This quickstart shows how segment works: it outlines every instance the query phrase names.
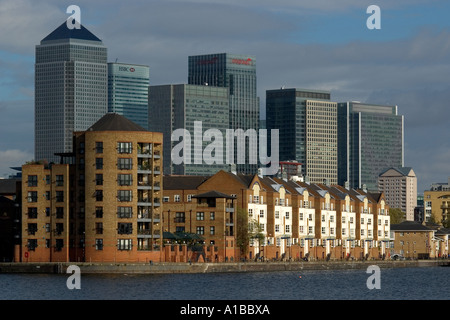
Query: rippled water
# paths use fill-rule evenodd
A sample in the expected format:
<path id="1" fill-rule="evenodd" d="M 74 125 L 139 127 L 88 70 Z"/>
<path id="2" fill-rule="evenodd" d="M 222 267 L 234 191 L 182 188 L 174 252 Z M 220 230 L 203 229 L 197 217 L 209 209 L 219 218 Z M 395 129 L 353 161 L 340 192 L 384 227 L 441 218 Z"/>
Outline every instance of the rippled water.
<path id="1" fill-rule="evenodd" d="M 450 296 L 450 267 L 427 267 L 425 268 L 393 268 L 381 269 L 380 278 L 381 288 L 369 290 L 366 283 L 371 274 L 366 273 L 366 270 L 338 270 L 320 271 L 232 273 L 142 275 L 126 274 L 81 275 L 81 289 L 69 290 L 65 284 L 70 274 L 0 274 L 0 300 L 7 300 L 122 300 L 256 300 L 308 300 L 312 299 L 353 300 L 448 300 Z"/>

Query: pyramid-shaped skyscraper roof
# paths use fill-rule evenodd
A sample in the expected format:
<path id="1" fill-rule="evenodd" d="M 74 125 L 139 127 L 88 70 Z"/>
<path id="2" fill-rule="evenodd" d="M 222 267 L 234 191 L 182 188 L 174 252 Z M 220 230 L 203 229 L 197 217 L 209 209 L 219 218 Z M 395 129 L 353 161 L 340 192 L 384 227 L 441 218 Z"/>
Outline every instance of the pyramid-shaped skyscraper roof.
<path id="1" fill-rule="evenodd" d="M 71 29 L 67 27 L 67 22 L 65 22 L 62 24 L 42 40 L 41 42 L 56 40 L 67 39 L 76 39 L 94 41 L 100 42 L 102 41 L 81 24 L 79 29 L 75 28 Z"/>

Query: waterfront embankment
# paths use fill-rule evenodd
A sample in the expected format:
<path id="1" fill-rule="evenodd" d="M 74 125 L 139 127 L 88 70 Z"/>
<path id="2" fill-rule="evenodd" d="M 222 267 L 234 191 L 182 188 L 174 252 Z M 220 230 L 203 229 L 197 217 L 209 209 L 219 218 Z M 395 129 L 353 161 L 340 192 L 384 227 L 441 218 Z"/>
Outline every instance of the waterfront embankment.
<path id="1" fill-rule="evenodd" d="M 366 261 L 315 261 L 293 262 L 256 262 L 212 263 L 118 263 L 108 262 L 100 263 L 90 263 L 86 262 L 80 263 L 73 262 L 57 263 L 0 263 L 0 273 L 67 273 L 67 268 L 72 265 L 78 266 L 82 274 L 115 274 L 119 273 L 160 274 L 189 273 L 253 272 L 273 272 L 288 271 L 311 270 L 325 270 L 366 269 L 371 265 L 376 265 L 382 268 L 427 267 L 446 266 L 450 266 L 450 260 L 405 260 L 401 261 L 383 260 L 370 260 Z"/>

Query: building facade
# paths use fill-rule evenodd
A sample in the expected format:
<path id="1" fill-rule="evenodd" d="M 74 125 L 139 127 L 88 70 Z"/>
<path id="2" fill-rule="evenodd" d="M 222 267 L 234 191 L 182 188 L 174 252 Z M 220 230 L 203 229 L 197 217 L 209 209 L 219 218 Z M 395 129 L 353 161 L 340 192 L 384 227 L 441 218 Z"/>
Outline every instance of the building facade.
<path id="1" fill-rule="evenodd" d="M 257 259 L 293 260 L 310 259 L 382 259 L 387 257 L 390 237 L 390 224 L 388 207 L 383 194 L 370 194 L 362 190 L 346 189 L 341 186 L 306 183 L 300 181 L 239 174 L 224 171 L 220 171 L 211 177 L 199 177 L 196 181 L 188 176 L 177 176 L 165 177 L 165 181 L 170 181 L 170 189 L 164 189 L 165 217 L 170 214 L 171 218 L 165 219 L 164 228 L 171 231 L 197 232 L 197 227 L 204 227 L 199 229 L 206 244 L 223 245 L 218 239 L 214 239 L 207 231 L 218 222 L 229 227 L 224 250 L 218 250 L 219 261 L 244 258 L 252 260 Z M 193 200 L 198 195 L 212 193 L 222 196 L 230 196 L 234 205 L 233 215 L 211 221 L 208 214 L 204 215 L 205 209 Z M 241 248 L 242 229 L 249 232 L 248 248 Z M 255 237 L 255 228 L 260 235 Z M 224 209 L 213 208 L 218 212 Z M 196 221 L 198 215 L 203 218 Z"/>
<path id="2" fill-rule="evenodd" d="M 425 222 L 432 222 L 449 227 L 449 219 L 450 197 L 450 191 L 445 189 L 443 190 L 428 190 L 424 191 L 424 208 Z"/>
<path id="3" fill-rule="evenodd" d="M 399 224 L 393 224 L 391 227 L 392 239 L 390 253 L 391 251 L 391 256 L 397 254 L 404 258 L 413 259 L 447 258 L 449 253 L 448 248 L 448 238 L 449 230 L 445 231 L 435 230 L 415 221 L 405 221 Z"/>
<path id="4" fill-rule="evenodd" d="M 250 129 L 258 132 L 260 117 L 260 109 L 259 100 L 257 95 L 256 59 L 255 56 L 228 54 L 230 53 L 221 53 L 217 54 L 212 54 L 189 56 L 188 61 L 188 83 L 195 85 L 206 85 L 228 88 L 229 98 L 229 123 L 228 128 L 234 130 L 241 129 L 245 131 Z M 243 164 L 239 163 L 236 155 L 237 151 L 234 154 L 238 172 L 250 174 L 254 174 L 257 172 L 258 164 L 252 164 L 249 160 L 249 154 L 257 154 L 258 150 L 257 146 L 253 146 L 249 145 L 246 160 Z"/>
<path id="5" fill-rule="evenodd" d="M 267 90 L 266 95 L 266 125 L 268 130 L 279 129 L 279 157 L 281 161 L 296 161 L 302 164 L 303 175 L 308 177 L 311 183 L 323 183 L 326 179 L 332 184 L 337 184 L 337 103 L 330 101 L 330 93 L 326 91 L 298 89 L 293 88 L 287 89 L 282 88 L 277 90 Z"/>
<path id="6" fill-rule="evenodd" d="M 212 175 L 220 170 L 229 170 L 230 165 L 226 163 L 225 153 L 226 135 L 229 123 L 229 97 L 227 88 L 202 85 L 179 84 L 181 85 L 149 86 L 149 122 L 150 130 L 156 132 L 162 132 L 164 137 L 164 174 L 195 175 Z M 207 158 L 212 154 L 210 148 L 216 146 L 215 153 L 211 159 Z M 173 158 L 180 158 L 184 156 L 181 163 Z M 180 134 L 176 133 L 181 130 Z"/>
<path id="7" fill-rule="evenodd" d="M 35 160 L 45 160 L 49 162 L 58 162 L 59 158 L 54 153 L 72 152 L 72 135 L 74 131 L 86 130 L 106 113 L 108 108 L 107 73 L 107 48 L 103 45 L 102 41 L 80 24 L 80 29 L 68 29 L 65 22 L 47 36 L 36 47 L 35 80 Z"/>
<path id="8" fill-rule="evenodd" d="M 108 112 L 117 113 L 124 116 L 145 129 L 148 129 L 148 98 L 149 76 L 149 66 L 131 64 L 117 63 L 108 63 Z"/>
<path id="9" fill-rule="evenodd" d="M 368 190 L 377 191 L 377 181 L 379 174 L 387 168 L 404 166 L 404 116 L 398 114 L 398 110 L 397 106 L 386 106 L 361 103 L 357 102 L 338 103 L 338 184 L 343 185 L 348 181 L 351 188 L 363 188 L 364 185 Z"/>
<path id="10" fill-rule="evenodd" d="M 63 154 L 64 162 L 57 164 L 28 164 L 23 166 L 23 182 L 22 216 L 23 226 L 20 253 L 21 261 L 49 261 L 56 262 L 79 261 L 97 262 L 116 261 L 145 262 L 149 260 L 160 261 L 161 257 L 162 231 L 161 210 L 162 176 L 162 134 L 149 132 L 120 115 L 109 113 L 92 125 L 87 131 L 75 132 L 73 153 Z"/>
<path id="11" fill-rule="evenodd" d="M 384 193 L 386 197 L 386 201 L 391 208 L 400 208 L 405 214 L 405 220 L 414 221 L 414 210 L 417 204 L 417 178 L 412 168 L 410 167 L 399 167 L 395 168 L 390 168 L 380 173 L 378 180 L 378 191 Z"/>

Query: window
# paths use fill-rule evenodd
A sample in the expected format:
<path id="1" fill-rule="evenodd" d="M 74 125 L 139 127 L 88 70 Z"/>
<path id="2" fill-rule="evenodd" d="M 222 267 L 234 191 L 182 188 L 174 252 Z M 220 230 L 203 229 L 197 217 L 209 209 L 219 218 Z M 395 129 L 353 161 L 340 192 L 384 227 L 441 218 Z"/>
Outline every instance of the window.
<path id="1" fill-rule="evenodd" d="M 64 230 L 63 223 L 56 223 L 56 226 L 55 231 L 57 235 L 61 235 L 62 234 Z"/>
<path id="2" fill-rule="evenodd" d="M 202 226 L 197 226 L 196 229 L 196 233 L 202 235 L 204 234 L 204 227 Z"/>
<path id="3" fill-rule="evenodd" d="M 96 153 L 103 153 L 103 142 L 96 142 L 96 148 L 95 146 Z"/>
<path id="4" fill-rule="evenodd" d="M 253 215 L 253 209 L 248 209 L 249 217 L 252 217 Z"/>
<path id="5" fill-rule="evenodd" d="M 118 174 L 118 185 L 123 186 L 131 186 L 132 184 L 132 175 L 130 174 Z"/>
<path id="6" fill-rule="evenodd" d="M 97 218 L 102 218 L 103 216 L 103 207 L 96 207 L 95 212 L 96 219 Z"/>
<path id="7" fill-rule="evenodd" d="M 38 199 L 37 192 L 38 191 L 29 191 L 28 194 L 27 198 L 28 202 L 37 202 L 37 197 Z"/>
<path id="8" fill-rule="evenodd" d="M 197 212 L 196 215 L 196 220 L 199 221 L 205 220 L 204 219 L 204 212 Z"/>
<path id="9" fill-rule="evenodd" d="M 191 202 L 192 200 L 192 198 L 193 194 L 188 194 L 187 197 L 187 202 Z"/>
<path id="10" fill-rule="evenodd" d="M 286 212 L 285 215 L 286 219 L 290 219 L 290 212 Z"/>
<path id="11" fill-rule="evenodd" d="M 118 207 L 117 210 L 118 218 L 131 218 L 132 216 L 132 207 Z"/>
<path id="12" fill-rule="evenodd" d="M 96 234 L 103 234 L 103 223 L 101 222 L 96 222 L 95 225 Z"/>
<path id="13" fill-rule="evenodd" d="M 275 211 L 275 219 L 279 219 L 279 211 Z"/>
<path id="14" fill-rule="evenodd" d="M 180 195 L 174 195 L 174 202 L 180 202 Z"/>
<path id="15" fill-rule="evenodd" d="M 46 180 L 45 180 L 47 185 L 48 185 L 52 182 L 51 181 L 50 175 L 46 175 Z"/>
<path id="16" fill-rule="evenodd" d="M 260 210 L 260 218 L 264 218 L 264 210 Z"/>
<path id="17" fill-rule="evenodd" d="M 279 225 L 275 225 L 275 232 L 279 232 L 279 229 L 280 231 Z"/>
<path id="18" fill-rule="evenodd" d="M 215 220 L 215 212 L 210 212 L 210 220 Z"/>
<path id="19" fill-rule="evenodd" d="M 302 221 L 303 221 L 303 214 L 301 211 L 299 214 L 299 220 Z"/>
<path id="20" fill-rule="evenodd" d="M 101 170 L 99 169 L 103 169 L 103 158 L 96 158 L 96 169 Z"/>
<path id="21" fill-rule="evenodd" d="M 37 208 L 35 207 L 31 208 L 28 208 L 28 218 L 31 219 L 36 219 L 38 214 Z"/>
<path id="22" fill-rule="evenodd" d="M 103 201 L 103 191 L 101 190 L 96 190 L 95 193 L 96 201 Z"/>
<path id="23" fill-rule="evenodd" d="M 118 223 L 118 234 L 132 234 L 132 223 Z"/>
<path id="24" fill-rule="evenodd" d="M 85 152 L 85 144 L 84 142 L 80 142 L 79 149 L 80 150 L 78 150 L 80 154 L 84 154 Z"/>
<path id="25" fill-rule="evenodd" d="M 28 187 L 36 187 L 37 185 L 38 180 L 37 175 L 29 175 L 28 178 Z"/>
<path id="26" fill-rule="evenodd" d="M 56 207 L 56 218 L 58 219 L 62 219 L 64 215 L 64 208 L 62 207 Z"/>
<path id="27" fill-rule="evenodd" d="M 216 227 L 212 226 L 210 228 L 210 235 L 215 235 L 215 228 Z"/>
<path id="28" fill-rule="evenodd" d="M 175 218 L 174 222 L 177 223 L 184 223 L 185 221 L 185 212 L 176 212 L 175 217 Z"/>
<path id="29" fill-rule="evenodd" d="M 128 154 L 132 153 L 132 143 L 130 142 L 119 142 L 118 141 L 117 146 L 118 153 L 123 154 L 125 153 Z"/>
<path id="30" fill-rule="evenodd" d="M 96 185 L 103 185 L 103 174 L 96 174 Z"/>
<path id="31" fill-rule="evenodd" d="M 170 197 L 166 196 L 163 197 L 163 202 L 169 202 Z"/>
<path id="32" fill-rule="evenodd" d="M 127 202 L 132 200 L 132 191 L 130 190 L 118 190 L 117 195 L 118 201 L 125 201 Z"/>
<path id="33" fill-rule="evenodd" d="M 123 170 L 131 170 L 132 168 L 132 159 L 130 158 L 119 158 L 118 161 L 118 169 Z"/>
<path id="34" fill-rule="evenodd" d="M 37 231 L 37 224 L 35 223 L 29 223 L 28 225 L 27 232 L 28 230 L 28 235 L 34 235 Z"/>
<path id="35" fill-rule="evenodd" d="M 64 200 L 64 191 L 56 191 L 56 202 L 63 202 Z"/>
<path id="36" fill-rule="evenodd" d="M 290 225 L 286 225 L 285 227 L 285 231 L 286 233 L 290 233 Z"/>
<path id="37" fill-rule="evenodd" d="M 322 226 L 321 231 L 322 234 L 326 234 L 326 229 L 327 228 L 323 227 Z"/>
<path id="38" fill-rule="evenodd" d="M 64 176 L 62 175 L 56 175 L 56 186 L 63 186 L 64 184 Z"/>
<path id="39" fill-rule="evenodd" d="M 117 246 L 118 250 L 131 250 L 132 246 L 132 240 L 130 239 L 118 239 L 117 242 Z"/>
<path id="40" fill-rule="evenodd" d="M 35 249 L 37 246 L 37 239 L 28 239 L 27 244 L 28 250 L 31 251 L 35 251 Z"/>
<path id="41" fill-rule="evenodd" d="M 95 246 L 96 250 L 103 250 L 103 239 L 95 239 Z"/>

